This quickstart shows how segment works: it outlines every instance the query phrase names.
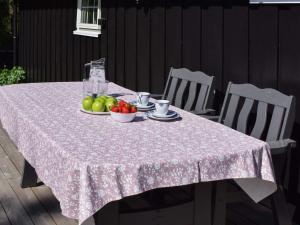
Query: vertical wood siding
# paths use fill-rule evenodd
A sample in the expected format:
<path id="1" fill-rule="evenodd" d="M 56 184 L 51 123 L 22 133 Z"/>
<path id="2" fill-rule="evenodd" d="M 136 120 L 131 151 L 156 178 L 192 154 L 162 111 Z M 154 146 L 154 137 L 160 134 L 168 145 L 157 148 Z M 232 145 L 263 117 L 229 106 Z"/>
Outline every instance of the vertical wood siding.
<path id="1" fill-rule="evenodd" d="M 78 36 L 72 33 L 75 29 L 77 0 L 54 0 L 50 1 L 24 0 L 20 3 L 19 50 L 19 63 L 27 70 L 28 82 L 61 81 L 81 80 L 83 76 L 83 64 L 99 57 L 106 57 L 108 79 L 132 89 L 150 91 L 154 93 L 162 93 L 170 67 L 185 67 L 195 70 L 200 70 L 215 76 L 218 90 L 224 91 L 228 82 L 250 82 L 261 87 L 269 87 L 276 88 L 285 93 L 295 95 L 297 99 L 297 112 L 300 112 L 300 5 L 278 6 L 274 5 L 250 6 L 246 0 L 140 0 L 140 4 L 136 5 L 134 0 L 102 0 L 102 14 L 107 21 L 99 38 L 94 38 Z M 300 151 L 294 151 L 292 167 L 294 177 L 292 181 L 294 189 L 298 186 Z M 300 144 L 300 116 L 297 116 L 294 136 Z"/>

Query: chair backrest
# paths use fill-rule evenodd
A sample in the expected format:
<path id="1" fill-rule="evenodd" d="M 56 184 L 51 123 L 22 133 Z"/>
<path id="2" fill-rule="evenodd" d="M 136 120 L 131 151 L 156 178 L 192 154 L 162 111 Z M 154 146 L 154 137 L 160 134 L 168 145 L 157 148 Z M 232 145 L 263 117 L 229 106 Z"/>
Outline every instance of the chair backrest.
<path id="1" fill-rule="evenodd" d="M 214 78 L 213 76 L 209 76 L 199 71 L 193 72 L 185 68 L 175 69 L 171 68 L 163 96 L 163 98 L 168 100 L 177 107 L 182 108 L 188 111 L 191 111 L 193 107 L 195 112 L 200 111 L 205 109 L 210 104 L 212 88 Z M 184 94 L 187 90 L 188 87 L 187 101 L 184 101 Z"/>
<path id="2" fill-rule="evenodd" d="M 246 133 L 259 139 L 264 139 L 267 141 L 274 141 L 286 138 L 290 138 L 295 118 L 295 100 L 294 96 L 288 96 L 274 89 L 261 89 L 251 84 L 234 84 L 230 82 L 228 86 L 221 112 L 219 122 L 225 125 L 233 128 L 241 132 Z M 250 131 L 249 128 L 249 115 L 256 115 Z"/>

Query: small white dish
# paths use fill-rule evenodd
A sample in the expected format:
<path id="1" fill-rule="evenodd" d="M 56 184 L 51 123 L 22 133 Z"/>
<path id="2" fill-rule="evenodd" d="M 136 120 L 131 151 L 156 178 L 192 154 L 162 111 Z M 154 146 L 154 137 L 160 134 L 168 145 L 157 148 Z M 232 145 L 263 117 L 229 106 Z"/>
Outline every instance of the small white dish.
<path id="1" fill-rule="evenodd" d="M 125 113 L 113 112 L 111 111 L 110 113 L 112 118 L 116 121 L 123 123 L 127 123 L 133 121 L 135 118 L 136 117 L 136 113 Z"/>
<path id="2" fill-rule="evenodd" d="M 164 122 L 171 121 L 181 118 L 179 117 L 181 116 L 177 113 L 176 112 L 175 116 L 169 117 L 157 117 L 152 114 L 153 113 L 148 113 L 147 116 L 149 119 L 160 121 L 166 121 Z"/>
<path id="3" fill-rule="evenodd" d="M 139 104 L 135 101 L 131 103 L 134 105 L 139 109 L 149 109 L 154 107 L 155 105 L 156 104 L 152 102 L 148 102 L 148 105 L 144 106 L 146 105 L 141 105 Z"/>
<path id="4" fill-rule="evenodd" d="M 80 110 L 81 112 L 93 115 L 110 115 L 110 112 L 99 112 L 87 111 L 82 108 Z"/>
<path id="5" fill-rule="evenodd" d="M 152 115 L 156 117 L 162 118 L 166 118 L 173 117 L 177 114 L 175 111 L 170 110 L 166 113 L 168 114 L 162 114 L 158 113 L 155 109 L 153 112 L 152 110 Z"/>

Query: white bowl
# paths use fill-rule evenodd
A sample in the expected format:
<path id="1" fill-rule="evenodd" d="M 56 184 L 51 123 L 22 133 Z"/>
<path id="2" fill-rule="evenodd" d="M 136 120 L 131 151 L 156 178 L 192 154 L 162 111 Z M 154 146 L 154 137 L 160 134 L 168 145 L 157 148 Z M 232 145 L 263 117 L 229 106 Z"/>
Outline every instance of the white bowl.
<path id="1" fill-rule="evenodd" d="M 111 110 L 111 117 L 115 120 L 119 122 L 120 122 L 124 123 L 133 121 L 135 119 L 136 113 L 124 113 L 112 112 Z"/>

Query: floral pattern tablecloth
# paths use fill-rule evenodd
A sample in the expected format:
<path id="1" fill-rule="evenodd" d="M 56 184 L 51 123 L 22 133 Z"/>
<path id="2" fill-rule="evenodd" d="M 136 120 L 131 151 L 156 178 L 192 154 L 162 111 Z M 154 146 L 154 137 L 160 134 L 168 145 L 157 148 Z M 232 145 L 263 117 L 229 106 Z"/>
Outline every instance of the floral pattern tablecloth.
<path id="1" fill-rule="evenodd" d="M 235 179 L 240 185 L 256 202 L 276 191 L 272 164 L 269 147 L 266 143 L 219 124 L 173 107 L 174 110 L 181 114 L 182 120 L 169 123 L 143 119 L 143 115 L 131 123 L 118 123 L 109 116 L 94 116 L 80 112 L 82 93 L 82 87 L 80 82 L 63 82 L 61 83 L 47 83 L 23 84 L 0 87 L 0 119 L 4 128 L 29 163 L 35 168 L 38 175 L 43 182 L 51 188 L 54 194 L 60 202 L 63 214 L 68 217 L 76 219 L 81 223 L 91 216 L 109 202 L 160 187 L 169 187 L 209 181 L 228 179 Z M 109 93 L 123 93 L 126 100 L 134 100 L 134 92 L 110 82 L 109 87 Z"/>

